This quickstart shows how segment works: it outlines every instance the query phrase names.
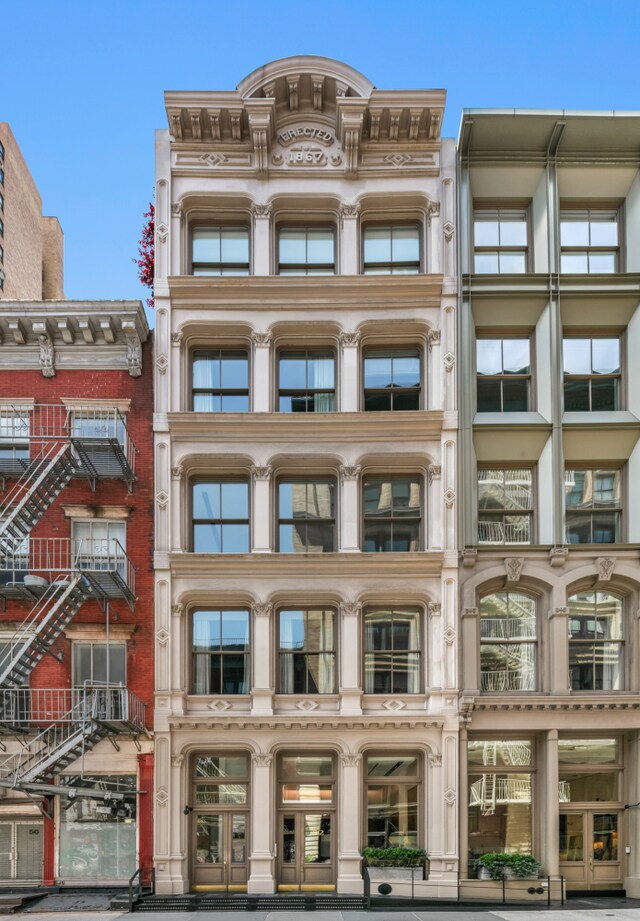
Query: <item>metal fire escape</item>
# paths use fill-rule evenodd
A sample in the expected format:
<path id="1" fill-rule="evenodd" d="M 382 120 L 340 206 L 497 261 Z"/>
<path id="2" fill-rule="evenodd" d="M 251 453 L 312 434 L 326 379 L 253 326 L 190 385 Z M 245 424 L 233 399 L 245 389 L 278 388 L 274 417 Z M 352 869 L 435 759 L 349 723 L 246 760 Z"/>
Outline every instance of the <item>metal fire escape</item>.
<path id="1" fill-rule="evenodd" d="M 32 602 L 32 608 L 0 658 L 0 733 L 23 736 L 21 752 L 0 761 L 0 786 L 21 786 L 36 782 L 47 782 L 108 734 L 127 732 L 137 735 L 144 731 L 144 705 L 123 686 L 90 684 L 79 689 L 46 691 L 26 687 L 31 673 L 87 599 L 96 599 L 103 607 L 112 599 L 124 599 L 132 610 L 135 599 L 135 571 L 122 546 L 115 540 L 97 540 L 30 537 L 32 530 L 73 476 L 91 480 L 92 485 L 103 479 L 124 479 L 130 489 L 134 478 L 134 449 L 121 414 L 115 409 L 37 405 L 29 408 L 0 408 L 0 478 L 20 476 L 5 498 L 0 523 L 0 598 Z"/>

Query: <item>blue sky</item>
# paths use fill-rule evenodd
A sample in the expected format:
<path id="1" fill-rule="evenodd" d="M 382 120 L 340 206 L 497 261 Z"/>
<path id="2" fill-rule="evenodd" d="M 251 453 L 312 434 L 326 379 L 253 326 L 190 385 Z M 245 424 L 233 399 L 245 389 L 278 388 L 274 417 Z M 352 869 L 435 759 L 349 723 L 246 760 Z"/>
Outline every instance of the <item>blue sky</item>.
<path id="1" fill-rule="evenodd" d="M 42 195 L 44 213 L 58 215 L 65 233 L 67 297 L 74 298 L 144 298 L 133 263 L 144 211 L 153 191 L 154 128 L 167 126 L 162 98 L 164 89 L 233 89 L 247 73 L 270 60 L 294 54 L 318 54 L 343 60 L 365 74 L 379 88 L 446 88 L 448 97 L 443 135 L 456 136 L 462 107 L 496 107 L 640 109 L 640 82 L 636 46 L 640 31 L 640 0 L 438 0 L 360 0 L 299 2 L 215 0 L 109 0 L 100 4 L 87 0 L 0 0 L 1 61 L 0 119 L 10 122 Z"/>

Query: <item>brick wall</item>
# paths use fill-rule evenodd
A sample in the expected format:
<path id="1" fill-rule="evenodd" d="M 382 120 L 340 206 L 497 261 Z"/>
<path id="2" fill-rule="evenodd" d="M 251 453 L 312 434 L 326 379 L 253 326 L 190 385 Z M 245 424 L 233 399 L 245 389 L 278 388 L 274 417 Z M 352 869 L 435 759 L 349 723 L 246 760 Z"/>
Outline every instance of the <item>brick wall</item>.
<path id="1" fill-rule="evenodd" d="M 41 198 L 24 159 L 8 124 L 0 122 L 0 138 L 5 148 L 4 174 L 4 237 L 3 241 L 5 278 L 4 287 L 0 292 L 0 299 L 42 299 L 42 205 Z"/>

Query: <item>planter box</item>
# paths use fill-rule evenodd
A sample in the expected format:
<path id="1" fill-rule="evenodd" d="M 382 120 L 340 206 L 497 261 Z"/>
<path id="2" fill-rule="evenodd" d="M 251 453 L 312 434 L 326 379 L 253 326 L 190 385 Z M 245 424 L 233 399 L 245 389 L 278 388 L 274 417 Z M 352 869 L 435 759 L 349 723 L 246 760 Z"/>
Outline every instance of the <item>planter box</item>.
<path id="1" fill-rule="evenodd" d="M 506 867 L 501 870 L 506 880 L 536 880 L 539 878 L 538 874 L 534 874 L 523 876 L 516 876 L 511 868 Z M 491 880 L 492 878 L 488 869 L 488 868 L 482 866 L 478 868 L 478 879 L 483 880 Z M 499 878 L 494 882 L 500 882 L 501 878 Z"/>
<path id="2" fill-rule="evenodd" d="M 395 880 L 406 880 L 410 881 L 413 879 L 418 880 L 423 878 L 423 868 L 421 865 L 413 867 L 387 866 L 367 866 L 371 883 L 391 882 Z"/>

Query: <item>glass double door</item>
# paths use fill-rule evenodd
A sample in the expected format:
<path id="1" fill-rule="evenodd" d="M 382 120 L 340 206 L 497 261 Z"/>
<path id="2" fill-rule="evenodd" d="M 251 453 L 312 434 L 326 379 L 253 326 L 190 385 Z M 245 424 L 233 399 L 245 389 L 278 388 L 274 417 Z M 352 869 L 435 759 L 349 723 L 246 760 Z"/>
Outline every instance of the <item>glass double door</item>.
<path id="1" fill-rule="evenodd" d="M 194 832 L 192 889 L 204 891 L 246 891 L 247 886 L 248 828 L 248 812 L 225 811 L 216 813 L 194 813 L 192 817 Z"/>
<path id="2" fill-rule="evenodd" d="M 328 811 L 291 811 L 282 811 L 279 816 L 279 834 L 278 853 L 279 873 L 278 888 L 282 891 L 329 891 L 335 889 L 335 852 L 334 835 L 335 813 Z"/>
<path id="3" fill-rule="evenodd" d="M 560 813 L 560 872 L 565 877 L 568 889 L 618 889 L 622 887 L 622 846 L 621 842 L 622 820 L 622 813 L 617 811 L 591 810 L 584 810 Z"/>

